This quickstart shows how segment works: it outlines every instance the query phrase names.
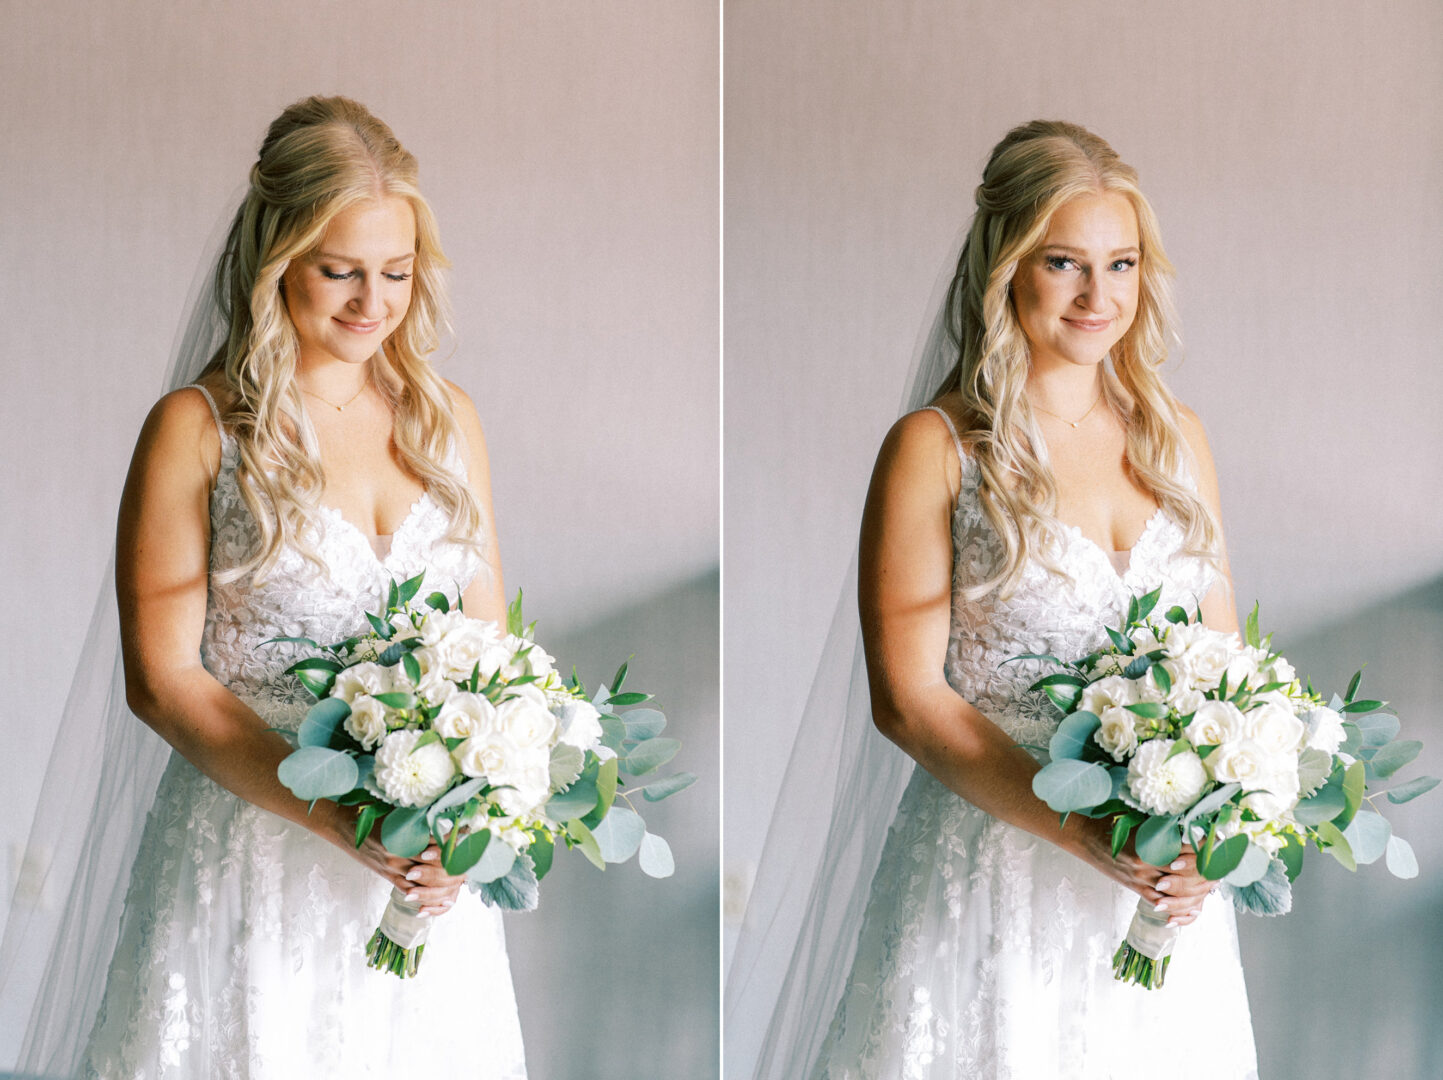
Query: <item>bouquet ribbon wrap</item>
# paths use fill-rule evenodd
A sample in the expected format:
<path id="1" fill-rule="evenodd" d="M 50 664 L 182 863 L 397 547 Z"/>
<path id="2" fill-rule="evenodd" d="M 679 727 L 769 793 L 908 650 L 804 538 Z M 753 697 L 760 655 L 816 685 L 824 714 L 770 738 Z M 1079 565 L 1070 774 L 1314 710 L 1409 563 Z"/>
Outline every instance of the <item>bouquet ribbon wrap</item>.
<path id="1" fill-rule="evenodd" d="M 429 932 L 431 920 L 422 917 L 420 913 L 423 905 L 418 901 L 406 901 L 406 894 L 394 887 L 378 928 L 379 932 L 400 948 L 410 950 L 424 944 Z"/>
<path id="2" fill-rule="evenodd" d="M 1133 949 L 1155 961 L 1160 961 L 1171 954 L 1181 932 L 1181 927 L 1167 927 L 1168 913 L 1156 911 L 1151 903 L 1145 899 L 1139 899 L 1137 910 L 1126 937 L 1126 941 Z"/>

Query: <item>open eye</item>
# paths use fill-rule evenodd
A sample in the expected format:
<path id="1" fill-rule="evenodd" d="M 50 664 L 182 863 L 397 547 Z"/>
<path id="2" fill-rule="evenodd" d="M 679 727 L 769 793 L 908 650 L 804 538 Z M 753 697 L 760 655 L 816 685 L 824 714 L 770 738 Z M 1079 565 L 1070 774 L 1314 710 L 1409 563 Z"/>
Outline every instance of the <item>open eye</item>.
<path id="1" fill-rule="evenodd" d="M 1128 272 L 1137 266 L 1137 259 L 1131 257 L 1127 257 L 1114 261 L 1111 265 L 1111 269 L 1116 272 Z"/>
<path id="2" fill-rule="evenodd" d="M 1045 264 L 1047 268 L 1056 271 L 1066 271 L 1076 268 L 1076 263 L 1071 257 L 1058 255 L 1049 255 L 1045 257 Z"/>

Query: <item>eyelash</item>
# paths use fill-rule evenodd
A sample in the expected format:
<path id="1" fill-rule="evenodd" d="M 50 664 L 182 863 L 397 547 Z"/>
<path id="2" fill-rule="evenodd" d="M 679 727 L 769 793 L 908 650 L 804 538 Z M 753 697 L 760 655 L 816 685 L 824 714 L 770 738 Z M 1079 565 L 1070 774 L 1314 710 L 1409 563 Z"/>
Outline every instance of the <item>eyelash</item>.
<path id="1" fill-rule="evenodd" d="M 334 281 L 341 281 L 350 279 L 355 275 L 356 271 L 339 274 L 333 272 L 325 268 L 321 268 L 321 272 L 326 279 Z M 405 282 L 411 278 L 413 274 L 409 273 L 382 275 L 388 280 L 397 283 Z"/>
<path id="2" fill-rule="evenodd" d="M 1049 269 L 1058 272 L 1065 272 L 1069 267 L 1062 264 L 1072 264 L 1076 266 L 1075 260 L 1070 257 L 1062 256 L 1046 256 L 1046 264 Z M 1120 266 L 1125 267 L 1129 270 L 1137 266 L 1137 259 L 1129 257 L 1117 260 L 1110 265 L 1115 269 Z M 1121 269 L 1115 272 L 1126 272 Z"/>

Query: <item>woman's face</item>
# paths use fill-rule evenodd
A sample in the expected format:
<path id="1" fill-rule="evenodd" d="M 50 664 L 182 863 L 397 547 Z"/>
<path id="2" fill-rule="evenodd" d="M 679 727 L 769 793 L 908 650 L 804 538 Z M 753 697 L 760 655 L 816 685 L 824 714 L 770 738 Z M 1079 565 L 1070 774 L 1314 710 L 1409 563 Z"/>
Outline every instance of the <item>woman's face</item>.
<path id="1" fill-rule="evenodd" d="M 1077 197 L 1062 206 L 1053 217 L 1041 246 L 1019 262 L 1011 287 L 1017 319 L 1030 345 L 1033 368 L 1063 364 L 1096 365 L 1132 325 L 1138 305 L 1140 248 L 1136 214 L 1130 201 L 1122 194 L 1108 192 Z"/>
<path id="2" fill-rule="evenodd" d="M 337 214 L 326 229 L 316 250 L 293 261 L 282 276 L 284 301 L 299 338 L 302 366 L 333 359 L 349 363 L 365 363 L 402 321 L 411 301 L 416 239 L 414 210 L 407 200 L 387 196 L 379 201 L 357 204 Z"/>

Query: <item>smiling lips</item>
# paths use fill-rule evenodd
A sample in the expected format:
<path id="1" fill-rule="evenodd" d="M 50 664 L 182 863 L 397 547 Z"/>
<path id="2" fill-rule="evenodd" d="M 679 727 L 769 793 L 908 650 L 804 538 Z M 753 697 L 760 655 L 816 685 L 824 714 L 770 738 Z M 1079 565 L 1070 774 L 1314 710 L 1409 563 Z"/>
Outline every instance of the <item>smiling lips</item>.
<path id="1" fill-rule="evenodd" d="M 368 334 L 373 332 L 382 325 L 382 320 L 371 321 L 367 322 L 349 322 L 338 318 L 334 320 L 352 332 L 360 334 Z"/>
<path id="2" fill-rule="evenodd" d="M 1093 319 L 1064 318 L 1063 321 L 1080 330 L 1094 332 L 1107 329 L 1111 324 L 1113 320 L 1105 318 Z"/>

